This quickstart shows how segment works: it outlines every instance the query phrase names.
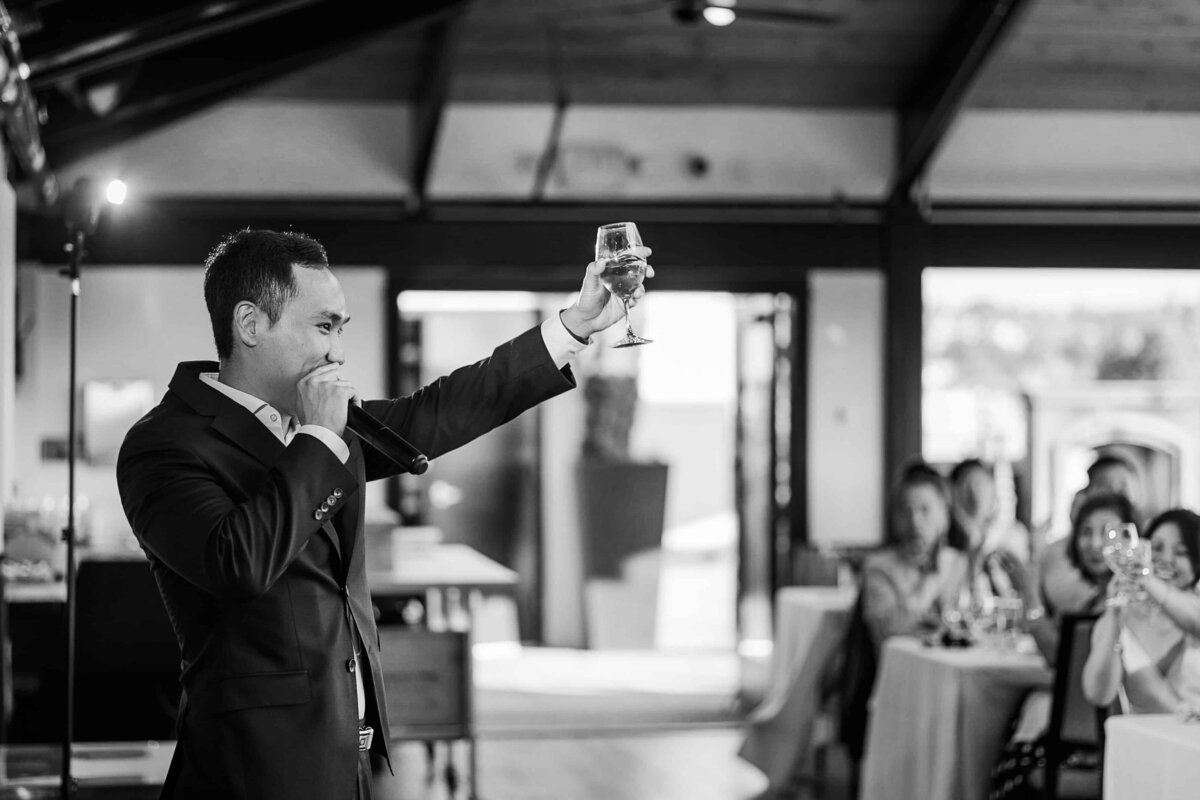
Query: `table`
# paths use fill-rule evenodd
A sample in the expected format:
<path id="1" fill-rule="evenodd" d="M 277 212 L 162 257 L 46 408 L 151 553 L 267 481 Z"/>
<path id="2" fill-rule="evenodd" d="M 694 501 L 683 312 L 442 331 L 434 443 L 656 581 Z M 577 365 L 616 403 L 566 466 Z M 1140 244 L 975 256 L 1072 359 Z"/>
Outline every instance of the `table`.
<path id="1" fill-rule="evenodd" d="M 1106 722 L 1106 736 L 1103 785 L 1103 795 L 1106 800 L 1164 800 L 1196 796 L 1200 781 L 1200 723 L 1186 723 L 1171 714 L 1111 716 Z"/>
<path id="2" fill-rule="evenodd" d="M 71 775 L 79 787 L 75 796 L 85 800 L 90 797 L 158 798 L 176 743 L 172 741 L 141 741 L 112 743 L 76 743 L 72 745 Z M 61 745 L 8 745 L 0 748 L 0 799 L 17 798 L 28 800 L 35 798 L 59 798 L 61 790 Z"/>
<path id="3" fill-rule="evenodd" d="M 749 717 L 747 734 L 739 751 L 739 756 L 760 769 L 768 777 L 770 788 L 778 788 L 786 784 L 798 762 L 808 751 L 819 708 L 819 681 L 822 670 L 842 640 L 856 595 L 855 590 L 835 587 L 787 587 L 776 593 L 775 642 L 764 700 Z"/>
<path id="4" fill-rule="evenodd" d="M 381 666 L 385 681 L 392 740 L 446 741 L 447 746 L 461 739 L 468 745 L 468 798 L 477 798 L 477 762 L 474 727 L 472 660 L 475 612 L 484 592 L 515 593 L 518 574 L 464 544 L 432 542 L 407 543 L 403 531 L 394 531 L 377 543 L 380 547 L 369 560 L 368 581 L 376 608 L 405 603 L 417 594 L 425 598 L 424 628 L 380 624 Z M 449 794 L 453 794 L 458 781 L 454 760 L 448 751 L 444 770 Z M 429 768 L 432 772 L 434 751 L 430 750 Z"/>
<path id="5" fill-rule="evenodd" d="M 456 588 L 462 591 L 513 591 L 518 579 L 517 573 L 464 544 L 432 544 L 410 545 L 392 542 L 390 564 L 385 568 L 368 568 L 368 581 L 373 596 L 420 593 L 432 588 L 442 589 Z"/>
<path id="6" fill-rule="evenodd" d="M 862 779 L 862 797 L 895 800 L 986 800 L 991 768 L 1001 748 L 1009 722 L 1030 688 L 1051 686 L 1052 672 L 1040 655 L 979 647 L 963 648 L 927 647 L 913 637 L 893 637 L 884 644 L 872 702 Z"/>

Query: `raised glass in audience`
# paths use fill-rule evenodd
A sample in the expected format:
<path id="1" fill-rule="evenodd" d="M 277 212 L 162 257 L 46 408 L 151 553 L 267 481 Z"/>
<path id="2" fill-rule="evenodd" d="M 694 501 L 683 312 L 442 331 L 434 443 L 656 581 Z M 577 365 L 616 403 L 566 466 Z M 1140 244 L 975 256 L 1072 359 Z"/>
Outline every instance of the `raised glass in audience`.
<path id="1" fill-rule="evenodd" d="M 1127 605 L 1131 602 L 1142 602 L 1145 598 L 1145 594 L 1136 583 L 1137 579 L 1148 574 L 1150 561 L 1149 542 L 1140 540 L 1136 526 L 1132 523 L 1115 523 L 1106 526 L 1104 532 L 1104 543 L 1101 548 L 1102 557 L 1119 582 L 1105 605 Z"/>

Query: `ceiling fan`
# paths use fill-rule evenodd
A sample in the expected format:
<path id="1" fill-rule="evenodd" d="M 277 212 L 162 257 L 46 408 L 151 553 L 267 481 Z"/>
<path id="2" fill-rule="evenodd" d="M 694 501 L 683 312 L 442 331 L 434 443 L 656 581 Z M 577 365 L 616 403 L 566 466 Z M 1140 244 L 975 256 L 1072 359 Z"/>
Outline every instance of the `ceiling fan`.
<path id="1" fill-rule="evenodd" d="M 600 17 L 626 17 L 644 14 L 661 14 L 665 9 L 673 20 L 684 25 L 693 25 L 703 21 L 716 26 L 728 25 L 739 19 L 788 24 L 813 25 L 828 25 L 836 23 L 842 19 L 841 15 L 825 11 L 782 7 L 777 4 L 773 7 L 761 1 L 749 3 L 739 0 L 646 0 L 642 2 L 572 10 L 571 21 Z"/>
<path id="2" fill-rule="evenodd" d="M 816 10 L 773 8 L 759 4 L 747 4 L 731 0 L 672 0 L 670 12 L 675 21 L 685 24 L 695 24 L 702 20 L 718 26 L 727 25 L 740 18 L 763 21 L 810 25 L 826 25 L 835 23 L 842 18 L 838 15 Z"/>

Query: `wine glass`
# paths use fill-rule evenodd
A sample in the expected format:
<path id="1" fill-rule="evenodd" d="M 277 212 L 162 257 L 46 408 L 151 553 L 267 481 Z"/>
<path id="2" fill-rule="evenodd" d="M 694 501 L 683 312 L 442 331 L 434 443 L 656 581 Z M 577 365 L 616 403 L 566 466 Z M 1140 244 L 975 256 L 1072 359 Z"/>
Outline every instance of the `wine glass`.
<path id="1" fill-rule="evenodd" d="M 1113 572 L 1113 580 L 1119 581 L 1116 591 L 1105 603 L 1110 606 L 1122 606 L 1141 599 L 1144 591 L 1136 590 L 1132 597 L 1129 590 L 1138 578 L 1148 573 L 1147 542 L 1140 541 L 1135 524 L 1130 523 L 1108 524 L 1104 531 L 1104 542 L 1101 548 L 1101 553 L 1106 563 Z"/>
<path id="2" fill-rule="evenodd" d="M 636 224 L 631 222 L 617 222 L 598 227 L 595 251 L 595 260 L 605 262 L 606 266 L 599 278 L 609 291 L 621 299 L 624 307 L 627 329 L 624 337 L 614 344 L 614 349 L 645 344 L 653 341 L 639 336 L 633 332 L 629 319 L 629 303 L 638 287 L 643 283 L 647 263 L 633 250 L 643 246 Z"/>

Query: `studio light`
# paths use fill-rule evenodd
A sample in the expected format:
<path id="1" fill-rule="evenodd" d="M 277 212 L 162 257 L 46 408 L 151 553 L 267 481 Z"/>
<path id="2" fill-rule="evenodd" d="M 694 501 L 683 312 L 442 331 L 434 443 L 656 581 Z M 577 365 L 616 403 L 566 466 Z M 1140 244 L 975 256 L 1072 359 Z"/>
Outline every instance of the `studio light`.
<path id="1" fill-rule="evenodd" d="M 77 178 L 66 198 L 63 212 L 65 224 L 71 233 L 80 232 L 89 236 L 95 232 L 102 212 L 106 204 L 118 205 L 123 203 L 127 196 L 127 185 L 119 179 L 110 180 L 102 189 L 100 183 L 92 177 L 85 176 Z"/>
<path id="2" fill-rule="evenodd" d="M 729 8 L 713 6 L 706 6 L 703 11 L 703 15 L 706 21 L 714 26 L 723 27 L 728 25 L 734 22 L 736 18 L 735 12 Z"/>
<path id="3" fill-rule="evenodd" d="M 105 197 L 110 204 L 117 205 L 123 204 L 127 195 L 128 188 L 125 182 L 119 179 L 113 179 L 107 185 L 105 193 Z"/>

